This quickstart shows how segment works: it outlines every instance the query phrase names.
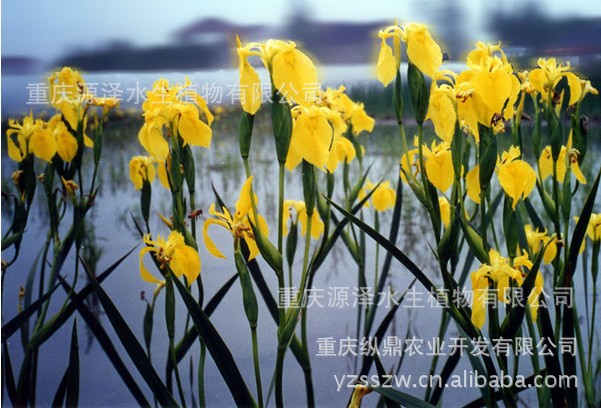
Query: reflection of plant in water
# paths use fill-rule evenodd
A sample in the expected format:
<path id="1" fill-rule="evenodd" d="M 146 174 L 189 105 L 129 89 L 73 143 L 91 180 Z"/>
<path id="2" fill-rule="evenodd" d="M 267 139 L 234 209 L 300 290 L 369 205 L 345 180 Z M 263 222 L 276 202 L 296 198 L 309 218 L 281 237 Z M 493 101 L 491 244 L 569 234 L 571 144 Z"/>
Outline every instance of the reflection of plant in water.
<path id="1" fill-rule="evenodd" d="M 28 223 L 35 214 L 49 230 L 42 251 L 19 295 L 20 312 L 3 326 L 3 385 L 13 405 L 35 405 L 40 347 L 65 323 L 73 321 L 69 362 L 52 404 L 77 405 L 79 389 L 78 329 L 71 315 L 77 311 L 87 325 L 89 348 L 95 338 L 140 406 L 150 405 L 99 321 L 102 310 L 158 405 L 197 405 L 194 391 L 189 399 L 181 360 L 198 350 L 198 360 L 190 356 L 189 378 L 201 406 L 205 406 L 205 361 L 209 353 L 238 406 L 264 406 L 259 319 L 272 320 L 277 328 L 272 384 L 277 408 L 286 404 L 284 358 L 292 354 L 303 374 L 307 407 L 316 405 L 310 354 L 310 319 L 317 319 L 304 305 L 317 279 L 330 283 L 342 278 L 373 294 L 372 302 L 357 302 L 355 322 L 344 329 L 358 340 L 372 339 L 377 347 L 387 333 L 401 340 L 420 335 L 420 321 L 430 320 L 417 309 L 402 317 L 398 312 L 408 290 L 417 287 L 440 303 L 438 338 L 447 339 L 451 322 L 464 342 L 524 337 L 543 339 L 550 348 L 572 338 L 578 353 L 533 358 L 524 364 L 518 356 L 512 360 L 493 348 L 491 354 L 469 357 L 472 368 L 493 378 L 498 372 L 550 376 L 581 374 L 584 401 L 591 406 L 598 400 L 598 329 L 595 325 L 599 240 L 595 198 L 600 181 L 585 164 L 588 127 L 580 111 L 583 98 L 598 91 L 555 59 L 541 59 L 531 73 L 516 73 L 500 45 L 477 43 L 460 74 L 444 69 L 441 49 L 424 25 L 413 23 L 381 29 L 377 76 L 384 85 L 392 84 L 392 110 L 399 127 L 381 127 L 367 140 L 375 125 L 363 103 L 353 100 L 344 87 L 321 89 L 313 60 L 290 41 L 270 40 L 264 43 L 236 43 L 240 72 L 241 112 L 210 109 L 188 80 L 176 85 L 160 78 L 147 93 L 141 118 L 110 112 L 117 101 L 92 97 L 78 72 L 66 67 L 49 78 L 56 115 L 7 122 L 7 154 L 14 162 L 10 181 L 3 175 L 4 218 L 13 220 L 3 237 L 2 287 L 17 258 Z M 102 252 L 88 212 L 96 203 L 99 182 L 105 182 L 114 219 L 129 224 L 133 197 L 138 198 L 141 218 L 131 217 L 140 239 L 140 276 L 153 288 L 142 324 L 143 347 L 101 284 L 124 258 L 98 274 L 96 268 Z M 240 284 L 243 310 L 249 326 L 256 391 L 251 392 L 230 350 L 210 317 L 237 279 Z M 444 387 L 427 386 L 423 400 L 399 390 L 358 386 L 349 401 L 353 408 L 372 390 L 382 394 L 378 405 L 440 406 Z M 201 245 L 236 272 L 216 293 L 208 293 L 202 275 L 199 249 Z M 385 359 L 376 354 L 355 356 L 349 363 L 348 370 L 361 375 L 399 373 L 405 357 Z M 542 289 L 579 288 L 583 286 L 587 316 L 581 318 L 574 305 L 549 310 Z M 473 404 L 518 406 L 520 388 L 498 390 L 487 383 Z M 563 388 L 536 389 L 540 405 L 576 406 L 579 392 Z M 438 355 L 431 359 L 430 374 L 442 373 L 444 385 L 461 360 L 460 353 L 439 366 Z M 157 374 L 153 340 L 159 332 L 169 343 L 159 358 L 166 360 L 164 375 Z M 263 85 L 250 60 L 263 63 L 270 78 L 269 105 L 262 106 Z M 217 224 L 231 235 L 229 251 L 209 234 L 208 227 Z M 18 343 L 6 341 L 20 330 L 24 359 L 13 365 L 9 354 Z M 461 289 L 471 284 L 471 290 L 499 296 L 488 306 L 476 292 L 470 305 Z M 412 104 L 412 147 L 407 143 L 405 105 Z M 520 289 L 528 304 L 513 304 L 504 292 Z M 396 304 L 385 310 L 378 306 L 389 288 Z M 98 172 L 102 150 L 109 149 L 108 172 Z M 522 125 L 524 111 L 532 110 L 532 130 Z M 66 291 L 58 307 L 50 306 L 56 290 Z M 145 156 L 126 140 L 136 133 Z M 407 77 L 400 76 L 401 59 L 408 57 Z M 583 277 L 575 274 L 582 249 Z M 570 132 L 563 131 L 565 115 L 570 115 Z M 73 257 L 74 271 L 60 273 Z M 240 114 L 239 126 L 225 119 Z M 204 240 L 196 238 L 201 221 Z M 77 280 L 83 267 L 87 282 Z M 107 117 L 114 126 L 103 132 Z M 277 279 L 277 290 L 266 282 Z M 20 368 L 16 382 L 12 367 Z"/>
<path id="2" fill-rule="evenodd" d="M 92 277 L 97 278 L 97 266 L 103 251 L 96 235 L 96 228 L 94 225 L 94 216 L 84 222 L 83 231 L 84 229 L 81 251 L 81 256 L 82 260 L 88 268 L 90 275 L 86 275 L 86 279 L 89 283 Z M 84 302 L 95 317 L 100 321 L 101 315 L 102 313 L 97 294 L 95 292 L 86 297 Z M 86 349 L 86 355 L 90 350 L 94 341 L 94 335 L 87 327 L 86 330 L 88 339 Z"/>

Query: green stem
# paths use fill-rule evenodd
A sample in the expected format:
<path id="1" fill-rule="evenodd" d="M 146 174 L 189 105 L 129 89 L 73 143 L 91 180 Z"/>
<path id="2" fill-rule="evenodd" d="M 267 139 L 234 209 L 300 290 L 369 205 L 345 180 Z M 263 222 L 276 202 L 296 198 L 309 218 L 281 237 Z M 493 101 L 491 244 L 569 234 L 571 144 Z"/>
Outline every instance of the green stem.
<path id="1" fill-rule="evenodd" d="M 280 254 L 283 254 L 283 230 L 284 198 L 285 176 L 285 167 L 284 163 L 279 163 L 279 184 L 278 207 L 278 250 Z"/>
<path id="2" fill-rule="evenodd" d="M 275 377 L 275 388 L 276 408 L 284 408 L 283 399 L 283 367 L 285 355 L 287 348 L 287 346 L 283 344 L 279 344 L 277 350 L 276 360 Z"/>
<path id="3" fill-rule="evenodd" d="M 200 345 L 200 353 L 198 369 L 198 381 L 199 403 L 200 408 L 206 408 L 205 394 L 204 377 L 204 369 L 206 357 L 206 345 L 201 340 Z"/>
<path id="4" fill-rule="evenodd" d="M 592 276 L 593 291 L 592 300 L 592 315 L 589 332 L 588 356 L 587 367 L 587 375 L 592 378 L 592 360 L 593 346 L 595 330 L 594 324 L 596 312 L 597 304 L 597 284 L 596 280 L 598 273 L 599 254 L 600 250 L 601 243 L 598 241 L 593 242 L 592 268 L 591 266 Z M 585 297 L 589 295 L 586 292 Z"/>
<path id="5" fill-rule="evenodd" d="M 256 327 L 257 326 L 251 327 L 252 347 L 255 376 L 257 391 L 258 407 L 261 408 L 263 407 L 263 397 L 260 366 L 259 361 L 259 356 L 258 343 Z"/>
<path id="6" fill-rule="evenodd" d="M 303 368 L 304 375 L 305 379 L 305 384 L 307 399 L 307 407 L 315 407 L 314 394 L 313 384 L 312 377 L 312 371 L 310 361 L 307 334 L 307 309 L 305 309 L 301 316 L 301 332 L 302 350 L 306 360 L 306 364 Z"/>

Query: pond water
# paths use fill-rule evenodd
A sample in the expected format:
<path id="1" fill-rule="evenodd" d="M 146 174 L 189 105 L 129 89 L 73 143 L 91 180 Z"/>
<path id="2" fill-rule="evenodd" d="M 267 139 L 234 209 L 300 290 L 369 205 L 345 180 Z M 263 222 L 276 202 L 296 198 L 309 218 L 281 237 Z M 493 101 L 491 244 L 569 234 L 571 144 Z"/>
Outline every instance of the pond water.
<path id="1" fill-rule="evenodd" d="M 88 218 L 92 219 L 94 240 L 90 244 L 102 250 L 96 271 L 102 271 L 134 246 L 141 247 L 141 241 L 131 221 L 131 214 L 139 217 L 139 194 L 129 181 L 127 165 L 131 156 L 143 153 L 137 142 L 137 124 L 113 122 L 107 125 L 107 135 L 100 177 L 100 194 Z M 323 289 L 325 304 L 336 287 L 349 288 L 350 307 L 313 307 L 308 310 L 308 337 L 318 407 L 340 407 L 346 404 L 351 393 L 348 389 L 337 390 L 337 379 L 355 372 L 353 358 L 341 356 L 319 356 L 322 339 L 331 337 L 337 340 L 355 337 L 357 308 L 352 306 L 352 290 L 358 286 L 357 267 L 340 241 L 315 276 L 314 288 Z M 195 149 L 198 207 L 206 211 L 214 200 L 211 188 L 212 184 L 228 204 L 233 206 L 245 177 L 237 146 L 237 121 L 228 115 L 227 120 L 216 120 L 211 150 Z M 81 382 L 80 405 L 85 406 L 136 406 L 135 401 L 114 370 L 103 351 L 87 332 L 84 322 L 78 318 L 81 356 Z M 250 389 L 254 391 L 254 382 L 250 333 L 243 309 L 240 288 L 236 282 L 211 318 L 230 349 Z M 270 226 L 276 225 L 277 165 L 267 114 L 259 113 L 251 154 L 255 190 L 259 198 L 259 210 L 266 218 Z M 102 284 L 142 344 L 142 322 L 146 304 L 140 298 L 141 291 L 150 296 L 153 286 L 142 281 L 139 274 L 137 250 Z M 398 245 L 437 283 L 441 282 L 428 242 L 431 238 L 423 209 L 405 187 L 403 214 Z M 48 224 L 45 212 L 33 210 L 20 259 L 7 272 L 2 303 L 3 322 L 17 313 L 18 292 L 41 249 Z M 369 178 L 374 182 L 382 179 L 397 180 L 400 146 L 397 127 L 380 123 L 373 134 L 360 136 L 366 147 L 365 167 L 372 164 Z M 40 406 L 49 406 L 67 365 L 71 325 L 67 324 L 41 348 L 37 398 Z M 400 307 L 389 336 L 421 338 L 425 344 L 437 335 L 441 309 L 430 307 L 422 287 L 415 288 L 423 294 L 423 308 Z M 201 244 L 202 274 L 206 298 L 210 298 L 235 272 L 232 255 L 230 234 L 215 228 L 211 233 L 218 247 L 229 257 L 225 260 L 213 258 Z M 263 303 L 259 301 L 259 346 L 264 389 L 267 390 L 275 366 L 276 326 Z M 233 407 L 233 401 L 221 375 L 208 357 L 205 372 L 207 406 L 213 407 Z M 303 372 L 288 351 L 285 367 L 285 397 L 290 407 L 305 407 Z M 161 295 L 156 312 L 152 353 L 157 372 L 164 378 L 167 345 Z M 153 187 L 153 199 L 151 229 L 154 234 L 167 234 L 168 230 L 160 221 L 157 213 L 167 214 L 171 196 L 156 181 Z M 465 389 L 448 388 L 444 395 L 445 406 L 458 406 L 480 397 L 477 388 Z M 418 355 L 405 357 L 400 373 L 416 375 L 427 374 L 431 356 Z M 402 293 L 413 279 L 405 268 L 393 260 L 389 285 Z M 150 392 L 132 364 L 105 316 L 99 316 L 135 379 L 149 397 Z M 300 171 L 288 173 L 286 198 L 302 199 Z M 188 380 L 190 359 L 198 365 L 198 347 L 193 347 L 181 365 L 187 396 L 191 388 Z M 20 367 L 22 352 L 18 334 L 11 338 L 8 346 L 14 367 Z M 260 266 L 273 294 L 277 297 L 277 281 L 271 269 L 261 259 Z M 2 151 L 2 175 L 3 191 L 15 166 Z M 368 239 L 367 276 L 374 280 L 375 244 Z M 185 313 L 183 305 L 179 303 L 176 339 L 181 336 Z M 2 204 L 2 233 L 10 221 L 8 206 Z M 385 214 L 381 220 L 382 230 L 387 234 L 392 214 Z M 398 357 L 383 357 L 384 366 L 389 369 L 398 363 Z M 73 278 L 72 259 L 62 271 L 68 281 Z M 412 387 L 403 390 L 422 399 L 424 392 L 422 388 Z M 470 370 L 469 361 L 464 357 L 455 372 Z M 370 395 L 365 398 L 365 406 L 374 406 L 378 396 Z M 523 395 L 526 401 L 536 402 L 534 393 L 529 391 Z M 38 208 L 44 208 L 43 196 L 37 191 Z M 376 326 L 388 310 L 382 307 L 379 311 Z M 452 324 L 446 338 L 459 335 Z M 338 179 L 336 199 L 341 202 L 341 183 Z M 531 375 L 529 363 L 523 363 L 524 374 Z M 53 311 L 59 310 L 60 303 L 57 298 L 53 303 Z M 298 282 L 300 265 L 296 266 L 294 279 Z M 381 250 L 379 260 L 381 266 L 384 256 Z M 598 146 L 591 149 L 591 153 L 599 152 Z M 366 218 L 371 219 L 371 211 L 366 211 Z"/>

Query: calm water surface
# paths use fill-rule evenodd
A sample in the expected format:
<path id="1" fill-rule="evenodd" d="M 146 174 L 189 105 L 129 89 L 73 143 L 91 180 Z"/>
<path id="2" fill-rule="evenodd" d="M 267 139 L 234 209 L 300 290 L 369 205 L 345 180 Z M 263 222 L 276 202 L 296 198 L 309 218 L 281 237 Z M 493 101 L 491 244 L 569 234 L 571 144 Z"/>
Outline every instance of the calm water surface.
<path id="1" fill-rule="evenodd" d="M 131 214 L 139 215 L 139 194 L 128 180 L 127 165 L 131 156 L 143 153 L 137 142 L 136 130 L 110 122 L 106 130 L 112 134 L 105 145 L 100 182 L 100 194 L 89 218 L 93 224 L 93 241 L 88 244 L 102 250 L 96 270 L 101 271 L 141 241 L 131 222 Z M 320 338 L 331 337 L 335 339 L 354 338 L 357 309 L 353 307 L 309 308 L 309 337 L 317 405 L 327 407 L 344 407 L 350 395 L 348 389 L 338 393 L 335 377 L 353 373 L 354 359 L 347 357 L 317 357 Z M 231 207 L 246 177 L 237 152 L 236 120 L 216 122 L 212 148 L 208 150 L 196 149 L 198 207 L 206 211 L 213 201 L 212 184 Z M 87 332 L 83 321 L 78 318 L 81 356 L 81 386 L 80 401 L 82 406 L 135 406 L 135 402 L 99 346 Z M 243 309 L 239 285 L 235 284 L 211 319 L 232 351 L 250 389 L 255 392 L 249 327 Z M 136 251 L 102 284 L 142 343 L 142 321 L 146 305 L 140 298 L 141 292 L 152 293 L 153 287 L 140 279 Z M 270 226 L 276 226 L 277 170 L 270 126 L 258 120 L 251 156 L 256 192 L 259 198 L 259 210 L 266 218 Z M 17 294 L 42 246 L 47 223 L 42 194 L 39 189 L 36 198 L 39 204 L 32 212 L 20 259 L 8 270 L 2 303 L 4 322 L 16 314 Z M 423 210 L 405 189 L 403 213 L 399 245 L 435 282 L 440 282 L 428 244 L 431 239 Z M 372 135 L 361 136 L 366 148 L 365 167 L 373 163 L 369 178 L 373 181 L 388 179 L 394 182 L 398 173 L 399 142 L 396 127 L 379 124 Z M 49 405 L 67 365 L 71 329 L 68 323 L 41 348 L 38 397 L 41 406 Z M 337 287 L 350 287 L 349 299 L 357 281 L 357 268 L 343 245 L 339 242 L 316 275 L 315 287 L 323 290 L 326 295 Z M 440 309 L 431 309 L 424 293 L 424 308 L 400 308 L 390 335 L 421 338 L 425 343 L 437 335 Z M 234 273 L 230 234 L 215 227 L 211 233 L 219 248 L 231 257 L 225 260 L 214 258 L 199 244 L 206 297 L 211 297 Z M 275 363 L 276 327 L 266 308 L 259 301 L 259 342 L 264 389 L 268 388 Z M 228 407 L 234 405 L 229 392 L 211 359 L 207 358 L 206 372 L 207 404 L 212 407 Z M 285 395 L 291 406 L 305 407 L 303 373 L 289 351 L 286 358 Z M 157 303 L 152 353 L 157 372 L 164 377 L 167 340 L 165 334 L 161 298 Z M 158 220 L 157 213 L 168 214 L 170 195 L 154 182 L 151 231 L 165 235 L 169 232 Z M 428 373 L 431 360 L 428 356 L 406 356 L 400 373 L 418 375 Z M 478 389 L 449 389 L 444 394 L 448 406 L 457 406 L 479 397 Z M 392 262 L 390 285 L 402 293 L 411 281 L 409 273 L 398 263 Z M 286 198 L 302 199 L 300 172 L 287 173 Z M 122 348 L 106 317 L 100 319 L 115 340 L 115 344 L 142 389 L 150 393 Z M 191 358 L 196 368 L 199 352 L 196 346 L 181 363 L 186 393 L 190 392 L 188 369 Z M 13 367 L 19 367 L 22 354 L 20 343 L 16 334 L 9 344 Z M 3 150 L 2 171 L 3 190 L 15 166 Z M 274 274 L 264 262 L 260 261 L 264 277 L 277 297 L 277 282 Z M 368 240 L 368 279 L 374 280 L 375 245 Z M 177 337 L 182 335 L 185 314 L 183 305 L 179 305 Z M 3 233 L 9 224 L 9 209 L 3 204 L 2 213 Z M 62 271 L 68 280 L 73 278 L 72 259 Z M 388 232 L 391 214 L 385 214 L 381 220 L 382 230 Z M 398 363 L 398 358 L 383 358 L 387 370 Z M 468 360 L 464 358 L 455 373 L 470 368 Z M 374 406 L 378 397 L 371 395 L 365 399 L 367 406 Z M 22 78 L 11 85 L 17 89 L 32 78 Z M 407 389 L 409 393 L 423 398 L 423 389 Z M 447 336 L 458 336 L 456 328 L 451 325 Z M 232 74 L 224 71 L 222 83 L 226 83 Z M 378 322 L 388 310 L 380 307 Z M 526 400 L 535 401 L 533 393 L 525 393 Z M 295 269 L 295 280 L 300 279 L 298 264 Z M 530 375 L 529 364 L 524 363 L 525 374 Z M 158 77 L 154 75 L 143 80 L 149 83 Z M 57 298 L 52 307 L 57 311 L 60 304 Z M 3 115 L 5 81 L 3 77 Z M 174 74 L 172 78 L 181 80 L 182 76 Z M 339 179 L 336 191 L 342 191 Z M 272 241 L 276 228 L 271 227 Z M 371 211 L 364 216 L 371 220 Z M 86 77 L 94 82 L 94 75 Z M 380 252 L 380 266 L 384 256 Z"/>

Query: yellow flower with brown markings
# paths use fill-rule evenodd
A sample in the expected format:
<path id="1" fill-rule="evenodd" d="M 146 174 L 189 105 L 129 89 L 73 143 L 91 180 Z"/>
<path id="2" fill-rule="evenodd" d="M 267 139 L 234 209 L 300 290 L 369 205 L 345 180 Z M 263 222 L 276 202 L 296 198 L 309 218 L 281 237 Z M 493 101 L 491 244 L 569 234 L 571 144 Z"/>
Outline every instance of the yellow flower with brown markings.
<path id="1" fill-rule="evenodd" d="M 306 234 L 308 223 L 308 215 L 306 209 L 305 201 L 289 200 L 284 200 L 284 219 L 288 219 L 292 217 L 292 213 L 291 210 L 294 209 L 297 217 L 296 220 L 301 226 L 301 232 L 304 237 Z M 322 220 L 317 212 L 314 212 L 311 218 L 311 238 L 317 240 L 323 235 L 325 226 Z M 283 224 L 284 231 L 283 232 L 286 236 L 288 232 L 286 223 Z"/>
<path id="2" fill-rule="evenodd" d="M 544 263 L 549 264 L 554 260 L 557 254 L 557 242 L 555 234 L 548 236 L 546 230 L 541 232 L 534 228 L 529 224 L 524 225 L 524 231 L 526 235 L 527 242 L 530 249 L 534 254 L 538 253 L 542 248 L 546 246 L 543 258 Z"/>
<path id="3" fill-rule="evenodd" d="M 212 131 L 210 127 L 214 118 L 205 100 L 192 89 L 188 77 L 182 85 L 170 85 L 166 79 L 156 80 L 151 90 L 146 93 L 147 98 L 142 106 L 145 122 L 138 134 L 139 141 L 148 153 L 162 161 L 166 160 L 169 153 L 169 145 L 163 134 L 163 128 L 168 127 L 170 137 L 177 137 L 171 134 L 172 128 L 180 135 L 185 143 L 206 148 L 210 147 L 212 136 Z"/>
<path id="4" fill-rule="evenodd" d="M 503 152 L 502 157 L 497 167 L 497 173 L 500 185 L 508 196 L 512 198 L 512 208 L 514 211 L 519 200 L 527 198 L 534 188 L 536 184 L 536 173 L 528 163 L 517 158 L 521 155 L 519 147 L 512 146 L 509 151 Z"/>
<path id="5" fill-rule="evenodd" d="M 483 328 L 486 318 L 486 311 L 489 301 L 486 293 L 489 289 L 489 285 L 493 285 L 493 289 L 497 292 L 497 300 L 509 303 L 509 289 L 512 281 L 521 286 L 525 277 L 519 268 L 524 267 L 528 269 L 532 269 L 532 263 L 525 252 L 522 256 L 515 257 L 511 265 L 508 259 L 502 256 L 492 248 L 489 252 L 490 264 L 482 264 L 479 269 L 471 274 L 473 298 L 471 319 L 475 326 L 479 328 Z M 536 277 L 534 286 L 528 298 L 528 302 L 534 321 L 537 319 L 538 299 L 542 291 L 544 283 L 541 272 L 538 272 Z"/>
<path id="6" fill-rule="evenodd" d="M 140 273 L 143 280 L 150 283 L 161 285 L 164 281 L 158 279 L 151 274 L 144 265 L 143 258 L 146 253 L 153 254 L 161 269 L 165 271 L 168 266 L 177 278 L 185 275 L 188 286 L 199 276 L 201 268 L 201 262 L 198 252 L 190 246 L 186 245 L 182 234 L 177 231 L 171 231 L 166 241 L 160 234 L 156 240 L 152 240 L 150 234 L 144 236 L 144 243 L 147 245 L 140 251 L 139 258 Z"/>
<path id="7" fill-rule="evenodd" d="M 156 176 L 155 161 L 152 157 L 142 156 L 133 156 L 129 163 L 129 173 L 130 179 L 137 190 L 142 189 L 144 182 L 152 183 Z"/>
<path id="8" fill-rule="evenodd" d="M 586 179 L 578 163 L 578 157 L 580 153 L 576 149 L 572 149 L 572 133 L 571 130 L 566 147 L 562 145 L 556 164 L 556 171 L 557 179 L 560 183 L 564 180 L 567 169 L 569 166 L 571 172 L 581 184 L 587 184 Z M 551 146 L 547 145 L 542 151 L 538 163 L 542 181 L 553 175 L 553 159 Z"/>
<path id="9" fill-rule="evenodd" d="M 253 259 L 260 253 L 250 223 L 251 221 L 263 234 L 268 235 L 268 226 L 264 218 L 259 214 L 257 220 L 252 211 L 251 194 L 253 177 L 252 176 L 247 179 L 240 192 L 240 196 L 235 206 L 236 211 L 233 215 L 224 207 L 219 211 L 215 209 L 215 204 L 212 204 L 209 209 L 209 214 L 215 217 L 206 219 L 203 228 L 203 236 L 206 247 L 210 254 L 219 258 L 227 258 L 216 246 L 208 233 L 208 228 L 212 225 L 218 225 L 229 231 L 234 238 L 234 244 L 237 245 L 239 239 L 243 239 L 248 246 L 250 253 L 249 259 Z M 255 203 L 257 203 L 257 198 L 255 194 Z"/>
<path id="10" fill-rule="evenodd" d="M 539 58 L 537 62 L 538 67 L 530 71 L 528 78 L 531 85 L 542 95 L 543 99 L 549 106 L 553 105 L 555 97 L 555 89 L 561 79 L 566 78 L 570 93 L 569 105 L 573 105 L 578 102 L 581 98 L 583 91 L 579 77 L 570 71 L 570 63 L 564 64 L 560 63 L 554 58 Z"/>

